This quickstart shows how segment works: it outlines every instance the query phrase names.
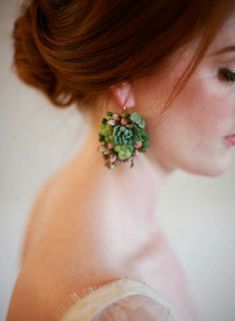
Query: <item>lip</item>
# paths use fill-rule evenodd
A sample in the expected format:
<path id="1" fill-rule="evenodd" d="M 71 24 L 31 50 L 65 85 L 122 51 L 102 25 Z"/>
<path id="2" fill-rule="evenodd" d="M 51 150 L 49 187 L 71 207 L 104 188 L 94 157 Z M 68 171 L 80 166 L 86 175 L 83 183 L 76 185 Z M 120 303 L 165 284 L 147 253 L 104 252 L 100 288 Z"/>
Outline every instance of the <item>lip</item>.
<path id="1" fill-rule="evenodd" d="M 230 144 L 235 145 L 235 134 L 231 135 L 229 135 L 224 137 L 224 139 L 228 141 Z"/>

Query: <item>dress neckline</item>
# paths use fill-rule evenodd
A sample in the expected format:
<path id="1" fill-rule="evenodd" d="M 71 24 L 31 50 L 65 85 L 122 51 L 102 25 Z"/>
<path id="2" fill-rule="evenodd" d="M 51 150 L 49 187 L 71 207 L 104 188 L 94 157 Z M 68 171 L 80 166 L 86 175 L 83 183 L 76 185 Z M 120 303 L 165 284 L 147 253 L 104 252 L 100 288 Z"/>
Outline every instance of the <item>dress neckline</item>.
<path id="1" fill-rule="evenodd" d="M 131 295 L 136 294 L 140 294 L 151 298 L 155 301 L 160 305 L 164 307 L 168 313 L 169 319 L 166 321 L 184 321 L 176 312 L 163 295 L 162 295 L 156 290 L 152 288 L 144 282 L 136 280 L 123 277 L 98 287 L 89 287 L 86 295 L 80 297 L 78 293 L 73 293 L 74 303 L 65 312 L 60 321 L 72 321 L 76 319 L 84 321 L 90 321 L 101 311 L 111 304 L 119 299 L 125 298 Z"/>

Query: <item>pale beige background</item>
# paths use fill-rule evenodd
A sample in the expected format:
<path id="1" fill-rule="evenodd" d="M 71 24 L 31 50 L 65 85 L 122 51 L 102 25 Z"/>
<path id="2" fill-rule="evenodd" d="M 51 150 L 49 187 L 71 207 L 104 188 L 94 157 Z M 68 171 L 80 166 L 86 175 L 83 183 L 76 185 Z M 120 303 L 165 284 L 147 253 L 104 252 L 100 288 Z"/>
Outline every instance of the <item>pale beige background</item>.
<path id="1" fill-rule="evenodd" d="M 35 195 L 45 180 L 70 159 L 79 149 L 80 145 L 86 134 L 87 126 L 74 107 L 62 110 L 54 108 L 34 89 L 24 86 L 11 71 L 10 67 L 12 56 L 10 33 L 20 0 L 12 0 L 8 1 L 0 0 L 0 55 L 1 115 L 0 119 L 1 167 L 0 194 L 1 199 L 0 236 L 0 319 L 4 321 L 9 300 L 19 268 L 18 262 L 21 244 L 25 226 Z M 186 271 L 194 300 L 201 317 L 201 321 L 235 321 L 235 250 L 235 201 L 234 197 L 235 183 L 235 152 L 233 166 L 224 174 L 215 178 L 195 176 L 185 173 L 177 172 L 171 176 L 162 192 L 162 197 L 160 205 L 160 219 L 172 245 L 179 257 Z"/>

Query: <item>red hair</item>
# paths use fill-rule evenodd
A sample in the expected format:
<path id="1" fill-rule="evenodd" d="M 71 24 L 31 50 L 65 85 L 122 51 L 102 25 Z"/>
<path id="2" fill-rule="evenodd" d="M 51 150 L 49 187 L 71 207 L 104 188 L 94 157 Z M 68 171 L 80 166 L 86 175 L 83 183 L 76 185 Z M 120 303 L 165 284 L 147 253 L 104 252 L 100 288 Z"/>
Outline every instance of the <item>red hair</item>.
<path id="1" fill-rule="evenodd" d="M 217 0 L 212 1 L 198 0 L 171 0 L 151 1 L 141 0 L 137 1 L 127 0 L 33 0 L 23 3 L 19 16 L 15 22 L 12 36 L 14 43 L 14 56 L 13 65 L 19 77 L 26 83 L 39 89 L 47 96 L 54 105 L 61 107 L 68 106 L 74 102 L 78 103 L 79 108 L 87 108 L 112 85 L 159 72 L 167 62 L 171 55 L 176 50 L 197 36 L 201 36 L 199 45 L 192 60 L 179 79 L 168 100 L 168 106 L 171 101 L 180 91 L 200 61 L 219 30 L 228 17 L 233 1 Z"/>

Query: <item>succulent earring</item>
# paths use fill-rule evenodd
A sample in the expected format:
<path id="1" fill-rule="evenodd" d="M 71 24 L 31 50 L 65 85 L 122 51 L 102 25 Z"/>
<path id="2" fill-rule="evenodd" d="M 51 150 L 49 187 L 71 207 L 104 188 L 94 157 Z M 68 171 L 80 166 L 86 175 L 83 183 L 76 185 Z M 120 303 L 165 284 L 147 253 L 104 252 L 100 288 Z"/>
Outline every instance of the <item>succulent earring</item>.
<path id="1" fill-rule="evenodd" d="M 123 108 L 123 112 L 121 114 L 110 111 L 106 111 L 106 117 L 103 118 L 100 124 L 99 141 L 101 143 L 97 150 L 101 152 L 105 161 L 105 165 L 110 169 L 116 168 L 118 162 L 123 162 L 130 161 L 131 163 L 130 167 L 134 167 L 134 158 L 137 152 L 145 152 L 149 145 L 149 134 L 145 130 L 145 121 L 138 112 L 134 112 L 130 113 L 126 112 L 126 107 L 124 104 Z"/>

